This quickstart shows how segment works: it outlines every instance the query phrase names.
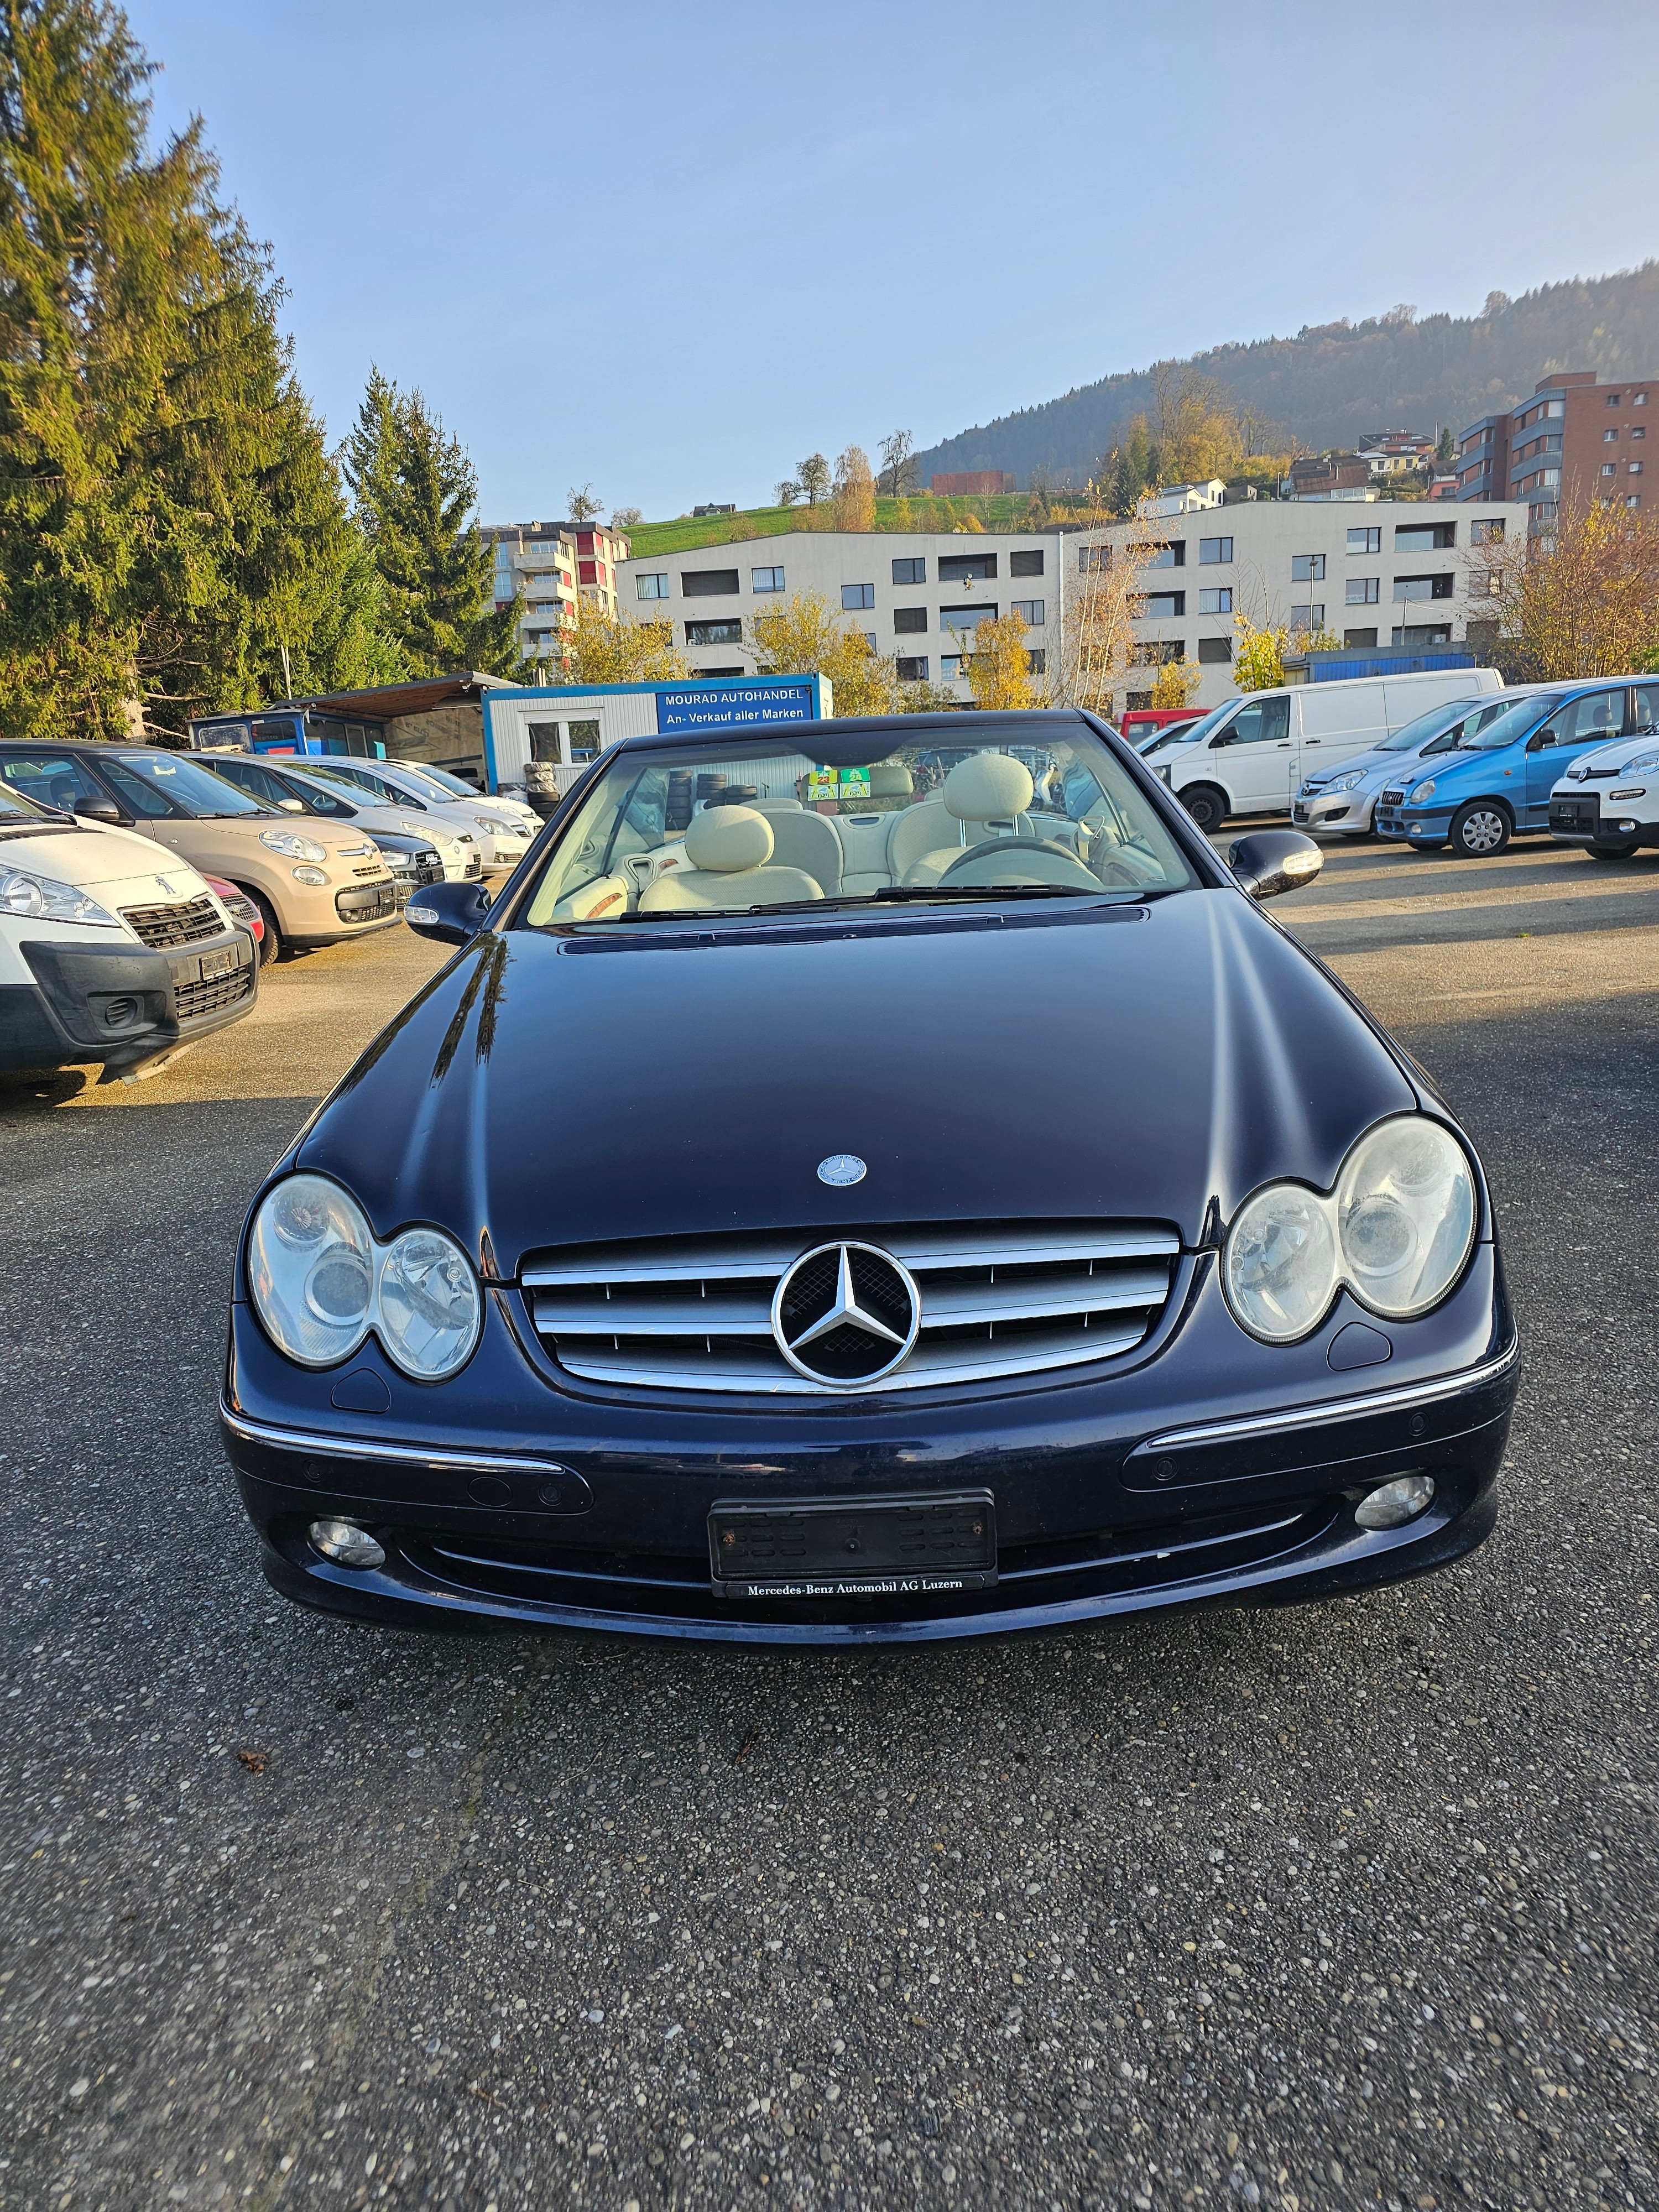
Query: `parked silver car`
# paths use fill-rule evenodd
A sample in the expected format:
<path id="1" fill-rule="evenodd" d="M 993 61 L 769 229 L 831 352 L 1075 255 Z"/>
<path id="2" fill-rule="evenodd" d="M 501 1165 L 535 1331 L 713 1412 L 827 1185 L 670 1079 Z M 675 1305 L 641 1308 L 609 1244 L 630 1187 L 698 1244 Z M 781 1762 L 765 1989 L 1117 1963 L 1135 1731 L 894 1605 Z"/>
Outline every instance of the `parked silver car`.
<path id="1" fill-rule="evenodd" d="M 1452 702 L 1427 710 L 1364 754 L 1334 763 L 1304 780 L 1295 794 L 1291 816 L 1294 826 L 1316 833 L 1365 838 L 1373 833 L 1373 814 L 1377 796 L 1391 781 L 1397 781 L 1407 762 L 1449 750 L 1497 718 L 1533 686 Z"/>

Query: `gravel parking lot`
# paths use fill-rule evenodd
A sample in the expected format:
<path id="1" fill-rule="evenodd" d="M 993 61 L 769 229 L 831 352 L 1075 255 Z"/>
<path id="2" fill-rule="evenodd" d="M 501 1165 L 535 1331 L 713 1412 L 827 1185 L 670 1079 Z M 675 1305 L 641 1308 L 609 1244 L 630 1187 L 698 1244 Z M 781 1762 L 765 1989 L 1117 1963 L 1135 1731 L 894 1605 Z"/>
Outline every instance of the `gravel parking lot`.
<path id="1" fill-rule="evenodd" d="M 267 1594 L 219 1446 L 215 1414 L 232 1244 L 251 1190 L 313 1103 L 441 956 L 401 931 L 266 971 L 258 1012 L 148 1085 L 89 1090 L 80 1074 L 0 1085 L 6 1415 L 0 1443 L 8 1583 L 0 1745 L 0 2203 L 10 2208 L 447 2207 L 1054 2207 L 1654 2206 L 1656 1925 L 1653 1194 L 1659 1163 L 1659 854 L 1616 866 L 1530 842 L 1478 866 L 1369 845 L 1333 855 L 1320 884 L 1273 909 L 1391 1023 L 1469 1123 L 1496 1188 L 1527 1352 L 1499 1532 L 1472 1560 L 1425 1583 L 1316 1609 L 1189 1613 L 1000 1647 L 801 1656 L 544 1639 L 422 1638 L 311 1617 Z"/>

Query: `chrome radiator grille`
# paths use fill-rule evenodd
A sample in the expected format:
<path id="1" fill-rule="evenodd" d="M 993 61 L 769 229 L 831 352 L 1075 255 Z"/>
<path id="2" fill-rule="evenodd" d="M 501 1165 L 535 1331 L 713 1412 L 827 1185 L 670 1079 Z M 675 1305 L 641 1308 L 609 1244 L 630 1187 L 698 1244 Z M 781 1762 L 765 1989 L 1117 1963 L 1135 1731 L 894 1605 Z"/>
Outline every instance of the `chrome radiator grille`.
<path id="1" fill-rule="evenodd" d="M 844 1233 L 891 1256 L 909 1273 L 920 1294 L 919 1329 L 910 1354 L 884 1377 L 851 1389 L 881 1392 L 961 1385 L 1096 1361 L 1128 1352 L 1143 1340 L 1167 1300 L 1180 1240 L 1158 1224 L 1051 1222 L 862 1229 Z M 586 1381 L 690 1390 L 829 1396 L 848 1392 L 800 1374 L 784 1356 L 773 1324 L 773 1302 L 781 1278 L 801 1255 L 838 1239 L 823 1230 L 588 1245 L 534 1256 L 520 1276 L 538 1331 L 567 1373 Z"/>

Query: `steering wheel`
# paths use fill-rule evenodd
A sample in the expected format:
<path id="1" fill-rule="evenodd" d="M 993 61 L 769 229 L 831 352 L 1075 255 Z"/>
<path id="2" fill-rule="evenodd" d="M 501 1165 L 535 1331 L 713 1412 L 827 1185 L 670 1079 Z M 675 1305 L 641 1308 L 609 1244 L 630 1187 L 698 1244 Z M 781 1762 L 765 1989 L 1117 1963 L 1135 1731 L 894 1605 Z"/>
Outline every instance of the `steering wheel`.
<path id="1" fill-rule="evenodd" d="M 940 884 L 956 883 L 974 887 L 990 887 L 1003 880 L 1048 883 L 1092 891 L 1103 888 L 1100 879 L 1063 845 L 1038 838 L 1019 837 L 988 839 L 958 856 L 938 878 Z M 1005 857 L 1017 853 L 1025 856 L 1019 869 L 1005 871 L 1000 865 Z"/>

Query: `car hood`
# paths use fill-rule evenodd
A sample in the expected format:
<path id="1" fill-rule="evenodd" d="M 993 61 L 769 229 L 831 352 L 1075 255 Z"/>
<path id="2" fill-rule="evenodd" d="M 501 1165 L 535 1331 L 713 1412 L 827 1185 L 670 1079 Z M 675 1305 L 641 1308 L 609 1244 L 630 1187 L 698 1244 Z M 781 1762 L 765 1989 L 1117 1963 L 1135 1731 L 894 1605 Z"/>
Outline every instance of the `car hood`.
<path id="1" fill-rule="evenodd" d="M 1578 752 L 1569 765 L 1580 771 L 1580 775 L 1569 784 L 1565 768 L 1555 787 L 1569 792 L 1583 790 L 1587 774 L 1601 771 L 1601 777 L 1621 771 L 1626 761 L 1659 750 L 1659 732 L 1625 735 L 1590 752 Z"/>
<path id="2" fill-rule="evenodd" d="M 1408 752 L 1370 751 L 1346 758 L 1315 771 L 1305 781 L 1304 788 L 1323 789 L 1332 782 L 1357 770 L 1362 772 L 1364 782 L 1354 788 L 1379 787 L 1398 775 L 1413 772 L 1422 759 L 1420 750 Z"/>
<path id="3" fill-rule="evenodd" d="M 114 885 L 126 896 L 161 902 L 201 896 L 206 887 L 195 866 L 158 847 L 156 841 L 116 828 L 47 823 L 26 831 L 8 827 L 0 836 L 0 869 L 18 868 L 70 884 L 94 896 Z"/>
<path id="4" fill-rule="evenodd" d="M 662 934 L 486 933 L 463 950 L 371 1047 L 302 1137 L 298 1164 L 336 1176 L 358 1196 L 380 1236 L 422 1219 L 444 1225 L 506 1277 L 537 1247 L 597 1239 L 767 1227 L 829 1231 L 895 1222 L 1085 1216 L 1168 1222 L 1192 1245 L 1262 1181 L 1291 1175 L 1327 1188 L 1354 1136 L 1381 1116 L 1419 1103 L 1397 1060 L 1327 975 L 1239 892 L 1223 890 L 1176 894 L 1146 908 L 929 914 Z M 852 1152 L 868 1164 L 853 1188 L 828 1188 L 815 1170 L 830 1154 Z"/>
<path id="5" fill-rule="evenodd" d="M 457 955 L 371 1047 L 305 1133 L 298 1158 L 353 1189 L 382 1236 L 416 1220 L 441 1223 L 505 1276 L 536 1248 L 574 1241 L 765 1227 L 829 1231 L 900 1221 L 1098 1216 L 1170 1222 L 1190 1244 L 1204 1239 L 1212 1198 L 1224 1218 L 1262 1181 L 1291 1175 L 1327 1188 L 1357 1133 L 1417 1099 L 1395 1055 L 1327 975 L 1241 893 L 1221 890 L 1177 894 L 1144 908 L 917 913 L 666 933 L 487 933 Z M 821 1184 L 817 1164 L 837 1152 L 857 1153 L 869 1171 L 850 1191 Z"/>

